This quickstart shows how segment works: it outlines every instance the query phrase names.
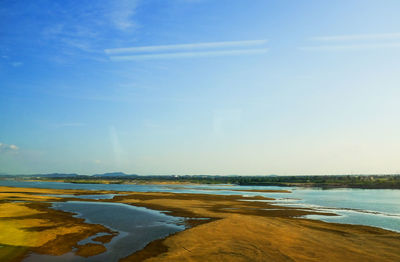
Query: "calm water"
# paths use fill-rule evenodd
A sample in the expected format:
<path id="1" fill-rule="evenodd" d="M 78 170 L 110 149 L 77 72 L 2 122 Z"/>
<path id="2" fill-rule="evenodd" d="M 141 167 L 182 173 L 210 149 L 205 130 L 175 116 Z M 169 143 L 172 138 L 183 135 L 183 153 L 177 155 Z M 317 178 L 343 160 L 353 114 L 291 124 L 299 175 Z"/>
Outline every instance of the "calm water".
<path id="1" fill-rule="evenodd" d="M 116 261 L 133 253 L 143 248 L 150 242 L 157 239 L 163 238 L 173 233 L 184 230 L 183 222 L 183 218 L 172 217 L 160 212 L 151 210 L 141 207 L 135 207 L 128 205 L 117 203 L 70 201 L 68 202 L 54 203 L 53 208 L 65 211 L 76 213 L 76 216 L 84 218 L 88 223 L 101 224 L 115 231 L 119 232 L 118 236 L 113 238 L 111 242 L 105 245 L 107 249 L 105 253 L 87 258 L 77 256 L 72 252 L 59 256 L 54 256 L 33 254 L 23 261 L 34 262 L 42 261 L 61 262 L 68 261 L 72 262 L 111 261 Z M 96 235 L 79 243 L 79 244 L 92 243 L 99 243 L 92 240 Z"/>
<path id="2" fill-rule="evenodd" d="M 298 189 L 292 189 L 292 193 L 289 199 L 283 197 L 279 198 L 276 204 L 297 207 L 307 207 L 322 211 L 335 213 L 340 216 L 323 216 L 311 215 L 306 217 L 312 219 L 317 219 L 329 222 L 366 225 L 383 228 L 394 231 L 400 232 L 400 190 L 372 189 L 329 189 L 331 190 L 296 188 Z"/>
<path id="3" fill-rule="evenodd" d="M 378 227 L 400 232 L 400 190 L 389 190 L 381 189 L 377 190 L 369 189 L 334 189 L 324 190 L 316 188 L 286 188 L 270 186 L 243 186 L 221 185 L 133 185 L 107 184 L 77 184 L 54 182 L 26 182 L 9 180 L 11 181 L 0 181 L 0 185 L 23 187 L 31 187 L 61 189 L 109 190 L 122 191 L 153 192 L 201 193 L 204 194 L 230 194 L 250 196 L 258 195 L 276 198 L 275 204 L 282 205 L 313 208 L 317 210 L 333 212 L 339 215 L 335 217 L 317 216 L 309 216 L 307 218 L 323 220 L 329 222 L 368 225 Z M 265 189 L 287 189 L 292 191 L 292 193 L 272 193 L 244 192 L 232 191 L 232 189 L 238 190 Z"/>

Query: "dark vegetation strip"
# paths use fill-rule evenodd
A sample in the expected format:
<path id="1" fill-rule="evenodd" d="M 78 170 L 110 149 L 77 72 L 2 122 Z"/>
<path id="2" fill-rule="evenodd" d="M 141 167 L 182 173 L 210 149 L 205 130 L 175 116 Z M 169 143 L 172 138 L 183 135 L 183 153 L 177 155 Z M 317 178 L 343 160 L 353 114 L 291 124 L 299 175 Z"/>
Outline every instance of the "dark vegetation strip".
<path id="1" fill-rule="evenodd" d="M 353 188 L 376 189 L 400 189 L 400 175 L 338 175 L 316 176 L 206 176 L 191 176 L 187 175 L 181 176 L 152 176 L 124 175 L 119 174 L 115 176 L 83 176 L 79 175 L 70 177 L 66 176 L 61 178 L 58 176 L 52 177 L 51 175 L 45 176 L 24 176 L 20 177 L 14 176 L 14 178 L 54 181 L 60 181 L 72 183 L 96 183 L 100 184 L 107 183 L 112 184 L 141 183 L 147 184 L 156 183 L 188 183 L 211 184 L 230 184 L 250 186 L 291 186 L 310 187 L 333 188 Z"/>

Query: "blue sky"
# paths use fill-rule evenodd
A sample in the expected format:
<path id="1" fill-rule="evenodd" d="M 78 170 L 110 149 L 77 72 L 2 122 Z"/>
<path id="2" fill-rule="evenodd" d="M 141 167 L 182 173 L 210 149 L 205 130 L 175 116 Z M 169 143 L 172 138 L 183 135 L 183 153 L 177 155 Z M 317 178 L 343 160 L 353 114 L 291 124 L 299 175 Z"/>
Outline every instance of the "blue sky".
<path id="1" fill-rule="evenodd" d="M 85 174 L 113 171 L 143 174 L 219 174 L 261 175 L 273 173 L 283 175 L 310 174 L 400 173 L 400 109 L 398 102 L 400 95 L 400 2 L 395 0 L 376 1 L 372 0 L 303 1 L 277 0 L 147 0 L 111 1 L 0 1 L 0 173 L 75 172 Z"/>

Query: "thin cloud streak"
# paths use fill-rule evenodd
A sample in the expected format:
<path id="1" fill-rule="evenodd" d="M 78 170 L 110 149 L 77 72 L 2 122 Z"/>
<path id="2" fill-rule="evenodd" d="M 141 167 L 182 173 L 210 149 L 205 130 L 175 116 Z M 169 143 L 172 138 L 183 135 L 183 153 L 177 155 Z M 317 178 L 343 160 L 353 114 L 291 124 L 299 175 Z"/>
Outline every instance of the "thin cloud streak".
<path id="1" fill-rule="evenodd" d="M 112 56 L 109 58 L 113 61 L 137 61 L 144 60 L 167 59 L 191 58 L 204 57 L 228 56 L 243 55 L 247 55 L 264 54 L 269 50 L 265 48 L 261 48 L 259 49 L 250 49 L 228 50 L 211 51 L 191 52 L 168 53 L 158 54 L 137 55 L 125 56 Z"/>
<path id="2" fill-rule="evenodd" d="M 187 44 L 162 45 L 154 46 L 150 46 L 130 47 L 124 48 L 104 49 L 105 53 L 111 55 L 125 53 L 130 53 L 153 52 L 165 51 L 178 50 L 194 50 L 203 49 L 222 48 L 241 47 L 260 46 L 265 45 L 268 41 L 264 39 L 260 40 L 256 40 L 236 41 L 212 42 L 207 42 Z"/>
<path id="3" fill-rule="evenodd" d="M 372 49 L 393 48 L 400 48 L 400 42 L 395 42 L 397 43 L 387 43 L 367 44 L 358 44 L 338 45 L 331 45 L 311 46 L 298 47 L 299 50 L 310 51 L 316 51 L 321 50 L 319 51 L 336 50 L 355 50 Z"/>
<path id="4" fill-rule="evenodd" d="M 400 33 L 387 33 L 385 34 L 362 34 L 346 35 L 326 36 L 322 36 L 312 37 L 311 40 L 318 41 L 326 42 L 335 41 L 352 41 L 373 40 L 389 40 L 400 39 Z"/>

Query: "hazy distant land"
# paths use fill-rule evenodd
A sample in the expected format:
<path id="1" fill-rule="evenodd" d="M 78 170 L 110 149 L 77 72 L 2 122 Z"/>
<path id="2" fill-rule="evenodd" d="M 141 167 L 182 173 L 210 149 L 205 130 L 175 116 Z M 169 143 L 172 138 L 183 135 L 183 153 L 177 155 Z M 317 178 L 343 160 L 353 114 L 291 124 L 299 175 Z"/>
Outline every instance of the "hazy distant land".
<path id="1" fill-rule="evenodd" d="M 354 188 L 377 189 L 400 189 L 400 175 L 341 175 L 307 176 L 279 176 L 275 175 L 263 176 L 222 176 L 200 175 L 184 175 L 180 176 L 172 175 L 147 176 L 131 175 L 120 172 L 97 174 L 89 176 L 74 174 L 62 174 L 58 173 L 50 174 L 18 175 L 0 175 L 0 179 L 7 179 L 5 178 L 32 180 L 45 181 L 53 181 L 75 183 L 102 183 L 107 184 L 111 183 L 118 184 L 128 183 L 139 184 L 148 184 L 165 183 L 172 184 L 176 183 L 215 184 L 230 184 L 252 186 L 291 186 L 310 187 L 333 188 Z"/>

